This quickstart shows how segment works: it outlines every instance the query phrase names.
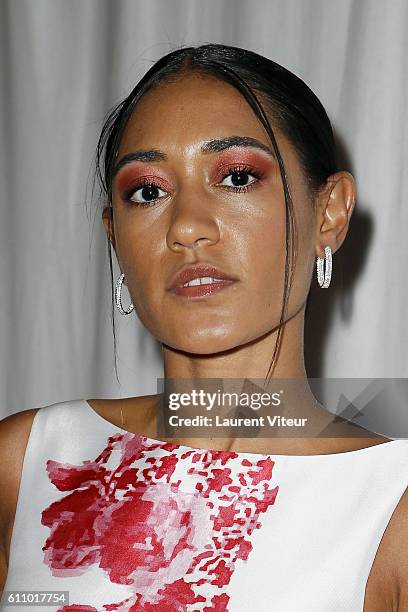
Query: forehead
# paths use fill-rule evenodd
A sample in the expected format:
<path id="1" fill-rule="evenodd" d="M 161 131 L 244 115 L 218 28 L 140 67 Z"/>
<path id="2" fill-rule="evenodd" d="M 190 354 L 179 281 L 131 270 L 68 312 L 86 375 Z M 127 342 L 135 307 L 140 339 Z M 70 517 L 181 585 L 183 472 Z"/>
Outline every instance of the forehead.
<path id="1" fill-rule="evenodd" d="M 174 81 L 160 83 L 150 90 L 139 100 L 132 113 L 123 134 L 119 149 L 119 156 L 136 148 L 143 148 L 150 146 L 164 150 L 171 155 L 172 149 L 176 152 L 183 150 L 192 152 L 201 142 L 234 134 L 256 138 L 268 146 L 272 146 L 264 128 L 243 95 L 230 84 L 211 75 L 193 73 L 181 76 Z M 276 128 L 274 134 L 278 137 Z"/>

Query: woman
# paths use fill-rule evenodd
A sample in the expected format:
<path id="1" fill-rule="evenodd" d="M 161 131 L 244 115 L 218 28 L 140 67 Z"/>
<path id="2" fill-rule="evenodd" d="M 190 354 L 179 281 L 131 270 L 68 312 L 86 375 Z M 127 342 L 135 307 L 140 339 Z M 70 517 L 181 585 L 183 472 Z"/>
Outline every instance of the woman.
<path id="1" fill-rule="evenodd" d="M 373 436 L 343 420 L 333 428 L 333 416 L 317 403 L 307 381 L 303 352 L 305 310 L 316 258 L 327 261 L 320 285 L 326 289 L 330 281 L 330 257 L 344 242 L 355 203 L 355 184 L 351 174 L 338 169 L 331 124 L 321 104 L 305 83 L 281 66 L 251 51 L 215 44 L 173 51 L 157 62 L 106 120 L 97 149 L 97 171 L 106 195 L 103 222 L 121 271 L 115 290 L 116 304 L 123 315 L 135 311 L 145 326 L 162 343 L 165 381 L 176 379 L 226 379 L 297 380 L 298 414 L 307 414 L 312 425 L 305 437 L 158 437 L 156 411 L 163 394 L 125 399 L 74 400 L 20 412 L 1 422 L 2 587 L 6 590 L 69 591 L 70 600 L 53 601 L 56 610 L 226 610 L 350 612 L 408 610 L 408 564 L 404 550 L 408 542 L 408 441 Z M 133 304 L 122 303 L 123 283 L 127 285 Z M 293 403 L 287 402 L 286 415 L 293 414 Z M 321 431 L 332 431 L 334 436 L 317 437 Z"/>

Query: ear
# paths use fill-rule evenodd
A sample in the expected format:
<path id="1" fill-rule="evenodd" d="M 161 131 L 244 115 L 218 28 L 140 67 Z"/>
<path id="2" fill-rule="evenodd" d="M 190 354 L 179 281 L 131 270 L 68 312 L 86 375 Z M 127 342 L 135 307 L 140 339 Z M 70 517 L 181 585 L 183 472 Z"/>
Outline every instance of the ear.
<path id="1" fill-rule="evenodd" d="M 317 217 L 316 236 L 316 254 L 320 257 L 324 257 L 324 246 L 329 245 L 333 253 L 339 249 L 345 239 L 348 229 L 351 216 L 355 207 L 356 193 L 356 188 L 354 178 L 348 171 L 341 171 L 331 175 L 327 180 L 324 187 L 319 191 L 316 212 Z"/>
<path id="2" fill-rule="evenodd" d="M 105 206 L 103 210 L 102 217 L 103 223 L 108 237 L 112 244 L 116 252 L 116 249 L 114 230 L 113 211 L 113 206 Z"/>

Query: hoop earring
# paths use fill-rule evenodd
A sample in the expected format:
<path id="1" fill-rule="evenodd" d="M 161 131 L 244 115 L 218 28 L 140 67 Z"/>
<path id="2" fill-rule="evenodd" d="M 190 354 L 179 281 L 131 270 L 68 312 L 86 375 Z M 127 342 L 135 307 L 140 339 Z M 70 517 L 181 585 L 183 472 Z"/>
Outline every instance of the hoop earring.
<path id="1" fill-rule="evenodd" d="M 332 254 L 331 247 L 327 245 L 325 248 L 325 258 L 317 257 L 317 277 L 319 284 L 321 288 L 328 288 L 330 284 L 332 272 Z M 324 260 L 326 262 L 325 271 L 323 275 L 323 268 Z"/>
<path id="2" fill-rule="evenodd" d="M 132 303 L 130 304 L 129 309 L 125 311 L 123 308 L 121 298 L 121 293 L 123 281 L 125 275 L 123 272 L 119 277 L 116 283 L 115 292 L 115 299 L 116 305 L 122 315 L 127 315 L 131 313 L 133 311 L 134 307 Z"/>

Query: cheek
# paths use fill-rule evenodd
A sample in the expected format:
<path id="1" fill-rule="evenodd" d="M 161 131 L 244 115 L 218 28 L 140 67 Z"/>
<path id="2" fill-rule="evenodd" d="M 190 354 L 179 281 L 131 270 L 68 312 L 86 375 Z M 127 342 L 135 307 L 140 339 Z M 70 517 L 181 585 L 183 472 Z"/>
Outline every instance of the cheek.
<path id="1" fill-rule="evenodd" d="M 128 286 L 132 287 L 134 295 L 134 304 L 148 301 L 151 297 L 158 282 L 154 283 L 154 273 L 152 273 L 152 269 L 157 259 L 157 249 L 158 241 L 147 232 L 144 232 L 141 227 L 135 228 L 133 223 L 127 222 L 128 223 L 118 224 L 118 228 L 116 229 L 117 243 L 120 247 L 118 253 L 122 270 L 126 276 Z"/>
<path id="2" fill-rule="evenodd" d="M 142 255 L 144 248 L 143 239 L 142 241 L 132 228 L 131 224 L 121 225 L 119 223 L 119 226 L 116 230 L 118 248 L 120 259 L 123 265 L 129 271 L 136 267 L 136 261 L 143 269 L 143 259 Z"/>
<path id="3" fill-rule="evenodd" d="M 262 215 L 258 217 L 254 218 L 242 228 L 242 235 L 239 247 L 246 253 L 247 272 L 253 275 L 255 282 L 263 284 L 268 283 L 270 287 L 271 280 L 276 284 L 284 265 L 285 257 L 285 213 L 284 204 L 274 202 L 274 206 Z"/>
<path id="4" fill-rule="evenodd" d="M 283 293 L 285 265 L 285 228 L 284 215 L 276 209 L 273 213 L 264 214 L 259 216 L 249 216 L 250 221 L 238 224 L 230 242 L 232 247 L 230 251 L 232 265 L 238 276 L 243 282 L 237 290 L 237 298 L 232 300 L 227 304 L 228 308 L 220 319 L 229 329 L 249 334 L 247 340 L 251 339 L 253 335 L 262 334 L 278 321 Z"/>
<path id="5" fill-rule="evenodd" d="M 241 225 L 237 242 L 237 252 L 242 254 L 241 263 L 245 271 L 245 276 L 251 289 L 251 304 L 266 308 L 272 318 L 279 314 L 284 292 L 286 257 L 286 222 L 285 203 L 283 197 L 273 199 L 273 208 L 262 207 L 262 215 L 250 215 L 251 222 Z M 298 236 L 297 257 L 292 289 L 289 296 L 288 309 L 297 308 L 304 298 L 305 292 L 309 287 L 311 268 L 313 264 L 313 208 L 306 195 L 301 195 L 293 198 L 293 205 L 295 213 L 295 224 Z"/>

